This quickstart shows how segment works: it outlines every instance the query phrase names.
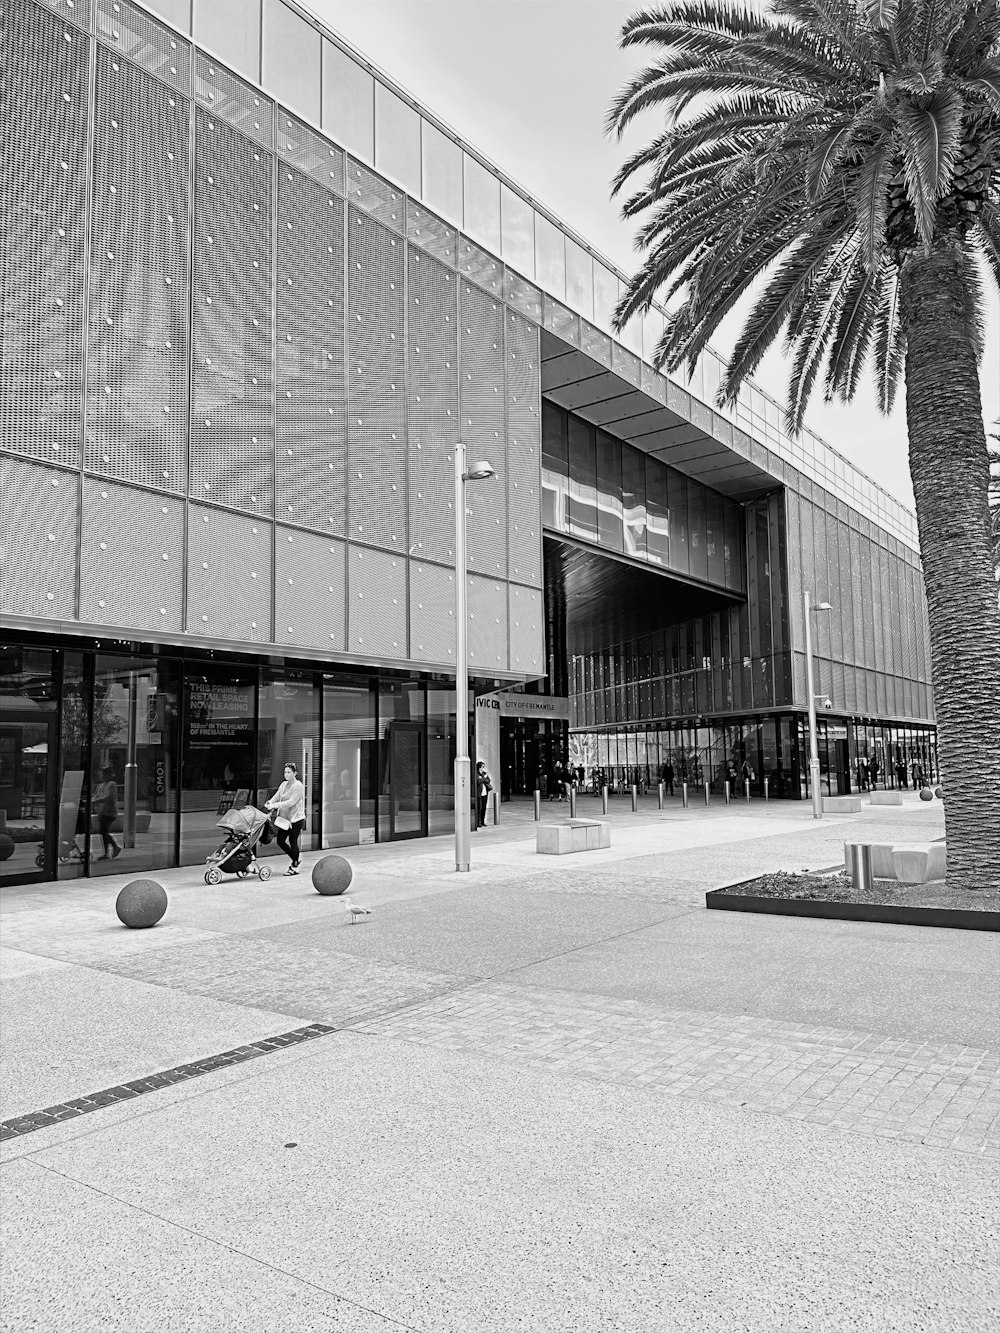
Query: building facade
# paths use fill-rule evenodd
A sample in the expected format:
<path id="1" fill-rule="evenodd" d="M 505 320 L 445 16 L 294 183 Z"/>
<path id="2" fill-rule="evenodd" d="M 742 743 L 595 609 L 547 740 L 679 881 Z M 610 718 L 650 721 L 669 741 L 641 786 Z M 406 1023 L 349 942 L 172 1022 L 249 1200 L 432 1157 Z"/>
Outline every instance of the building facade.
<path id="1" fill-rule="evenodd" d="M 307 780 L 307 846 L 336 846 L 445 831 L 453 821 L 455 594 L 452 450 L 459 439 L 498 476 L 469 490 L 469 647 L 475 691 L 522 690 L 568 699 L 566 716 L 504 718 L 502 777 L 508 791 L 530 790 L 557 756 L 573 755 L 589 768 L 654 770 L 668 760 L 714 780 L 735 754 L 754 756 L 782 795 L 802 793 L 803 588 L 834 603 L 818 630 L 819 685 L 834 705 L 823 734 L 828 773 L 843 784 L 862 753 L 933 757 L 925 607 L 912 516 L 820 441 L 782 435 L 777 405 L 752 387 L 729 416 L 711 406 L 721 367 L 710 352 L 685 386 L 659 375 L 642 356 L 663 330 L 659 311 L 612 337 L 610 318 L 624 278 L 562 223 L 296 4 L 234 0 L 27 0 L 3 10 L 0 39 L 11 86 L 1 105 L 4 261 L 0 460 L 0 882 L 198 863 L 217 842 L 216 820 L 230 806 L 264 799 L 290 758 Z M 116 791 L 114 818 L 98 809 L 109 782 Z"/>

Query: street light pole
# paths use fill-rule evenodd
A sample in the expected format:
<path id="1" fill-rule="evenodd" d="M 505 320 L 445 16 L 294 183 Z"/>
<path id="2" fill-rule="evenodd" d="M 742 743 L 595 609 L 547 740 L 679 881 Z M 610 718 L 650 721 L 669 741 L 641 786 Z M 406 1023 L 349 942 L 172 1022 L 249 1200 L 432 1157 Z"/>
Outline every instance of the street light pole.
<path id="1" fill-rule="evenodd" d="M 457 640 L 456 663 L 456 754 L 454 767 L 455 823 L 455 859 L 457 872 L 469 872 L 471 856 L 471 762 L 468 750 L 468 671 L 467 604 L 466 499 L 466 481 L 486 479 L 496 474 L 490 464 L 478 461 L 470 470 L 466 469 L 466 446 L 460 441 L 455 447 L 455 511 L 456 626 Z"/>
<path id="2" fill-rule="evenodd" d="M 814 820 L 822 818 L 822 800 L 820 790 L 820 769 L 818 755 L 817 728 L 813 668 L 810 592 L 804 590 L 803 597 L 805 636 L 806 677 L 808 706 L 810 787 Z"/>

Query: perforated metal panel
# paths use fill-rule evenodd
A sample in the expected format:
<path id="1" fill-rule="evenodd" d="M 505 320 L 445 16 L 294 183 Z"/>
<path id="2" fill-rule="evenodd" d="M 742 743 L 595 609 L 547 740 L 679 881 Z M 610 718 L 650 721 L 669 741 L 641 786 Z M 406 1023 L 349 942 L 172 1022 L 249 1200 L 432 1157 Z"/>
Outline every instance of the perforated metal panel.
<path id="1" fill-rule="evenodd" d="M 67 21 L 86 31 L 90 32 L 91 20 L 91 0 L 40 0 L 41 3 Z"/>
<path id="2" fill-rule="evenodd" d="M 581 346 L 581 320 L 578 315 L 547 295 L 543 295 L 543 326 L 561 338 L 576 346 Z"/>
<path id="3" fill-rule="evenodd" d="M 545 673 L 544 625 L 544 610 L 541 591 L 512 584 L 508 586 L 509 645 L 510 670 L 526 673 Z"/>
<path id="4" fill-rule="evenodd" d="M 326 189 L 342 196 L 344 192 L 345 155 L 344 151 L 305 125 L 284 108 L 279 106 L 277 113 L 277 151 L 279 156 Z"/>
<path id="5" fill-rule="evenodd" d="M 458 250 L 459 258 L 458 267 L 463 276 L 469 281 L 476 284 L 495 297 L 502 298 L 504 287 L 504 275 L 503 264 L 491 254 L 481 248 L 464 236 L 460 236 Z"/>
<path id="6" fill-rule="evenodd" d="M 618 344 L 612 343 L 612 367 L 615 373 L 638 388 L 641 382 L 641 363 L 640 358 Z M 710 429 L 710 420 L 707 425 Z"/>
<path id="7" fill-rule="evenodd" d="M 3 296 L 0 321 L 0 448 L 78 467 L 82 435 L 86 176 L 88 109 L 88 37 L 56 16 L 27 2 L 3 7 L 5 86 L 0 98 L 0 128 L 4 157 L 0 202 Z"/>
<path id="8" fill-rule="evenodd" d="M 85 477 L 82 514 L 82 550 L 80 564 L 80 621 L 131 629 L 148 629 L 177 632 L 181 631 L 184 564 L 184 500 Z"/>
<path id="9" fill-rule="evenodd" d="M 128 58 L 155 75 L 165 83 L 186 97 L 190 95 L 191 79 L 191 44 L 175 32 L 151 18 L 144 10 L 126 0 L 97 0 L 96 17 L 96 31 L 99 38 L 116 53 Z"/>
<path id="10" fill-rule="evenodd" d="M 86 464 L 87 469 L 153 487 L 182 492 L 187 489 L 188 381 L 188 244 L 189 104 L 132 64 L 99 47 L 97 66 L 91 244 Z"/>
<path id="11" fill-rule="evenodd" d="M 265 148 L 271 149 L 274 141 L 274 102 L 260 91 L 245 82 L 213 58 L 196 50 L 194 72 L 195 98 L 203 106 Z"/>
<path id="12" fill-rule="evenodd" d="M 453 450 L 459 435 L 457 276 L 415 249 L 409 250 L 409 315 L 407 333 L 409 348 L 408 409 L 409 467 L 409 548 L 412 555 L 446 563 L 454 560 L 455 524 Z"/>
<path id="13" fill-rule="evenodd" d="M 463 280 L 460 287 L 460 398 L 462 434 L 470 463 L 482 459 L 491 463 L 500 479 L 506 476 L 506 450 L 503 304 Z M 507 568 L 507 515 L 506 492 L 502 480 L 493 479 L 467 485 L 468 568 L 482 574 L 506 577 Z"/>
<path id="14" fill-rule="evenodd" d="M 188 520 L 187 586 L 187 629 L 189 633 L 248 642 L 268 642 L 272 640 L 271 606 L 272 523 L 198 505 L 190 504 Z"/>
<path id="15" fill-rule="evenodd" d="M 409 198 L 406 206 L 407 236 L 411 243 L 418 246 L 432 254 L 450 268 L 454 268 L 457 260 L 457 248 L 458 234 L 456 229 Z"/>
<path id="16" fill-rule="evenodd" d="M 79 473 L 42 466 L 8 456 L 0 456 L 0 613 L 66 619 L 76 616 L 76 574 L 79 495 Z"/>
<path id="17" fill-rule="evenodd" d="M 407 549 L 404 293 L 404 243 L 363 213 L 350 207 L 348 219 L 348 532 L 352 539 L 405 553 Z"/>
<path id="18" fill-rule="evenodd" d="M 269 515 L 273 502 L 273 465 L 271 215 L 273 157 L 222 121 L 201 110 L 197 111 L 192 348 L 192 412 L 190 462 L 191 497 Z"/>
<path id="19" fill-rule="evenodd" d="M 510 577 L 522 583 L 540 587 L 542 582 L 541 511 L 540 337 L 538 329 L 526 319 L 508 309 L 506 314 L 507 416 L 507 463 L 505 475 L 508 510 L 508 564 Z"/>
<path id="20" fill-rule="evenodd" d="M 646 394 L 662 404 L 666 404 L 667 390 L 666 381 L 664 377 L 649 367 L 643 362 L 640 368 L 640 386 Z M 713 433 L 716 438 L 720 438 L 720 428 L 724 433 L 728 427 L 729 439 L 722 442 L 730 443 L 732 429 L 729 423 L 716 416 L 713 423 Z"/>
<path id="21" fill-rule="evenodd" d="M 349 156 L 347 164 L 347 195 L 349 202 L 357 208 L 379 220 L 383 225 L 400 235 L 404 232 L 406 198 L 402 191 L 371 170 Z"/>
<path id="22" fill-rule="evenodd" d="M 508 268 L 505 273 L 504 288 L 505 301 L 537 324 L 542 322 L 542 295 L 540 289 Z"/>
<path id="23" fill-rule="evenodd" d="M 612 363 L 612 339 L 585 320 L 580 320 L 580 348 L 593 359 L 606 367 L 610 368 Z"/>
<path id="24" fill-rule="evenodd" d="M 345 649 L 346 633 L 345 599 L 346 595 L 346 544 L 340 541 L 332 541 L 310 533 L 296 532 L 279 525 L 276 529 L 275 550 L 275 643 L 341 652 Z"/>
<path id="25" fill-rule="evenodd" d="M 348 652 L 359 655 L 402 659 L 407 657 L 407 587 L 405 558 L 382 551 L 351 546 L 348 555 Z"/>
<path id="26" fill-rule="evenodd" d="M 346 523 L 346 399 L 344 381 L 344 203 L 339 197 L 281 163 L 278 185 L 276 315 L 276 515 L 285 521 L 343 537 Z"/>
<path id="27" fill-rule="evenodd" d="M 483 674 L 507 669 L 508 649 L 507 584 L 502 581 L 470 575 L 468 579 L 467 599 L 468 603 L 468 648 L 470 669 Z"/>
<path id="28" fill-rule="evenodd" d="M 444 665 L 454 671 L 456 648 L 455 593 L 455 576 L 453 570 L 417 561 L 410 561 L 410 655 L 413 660 Z"/>

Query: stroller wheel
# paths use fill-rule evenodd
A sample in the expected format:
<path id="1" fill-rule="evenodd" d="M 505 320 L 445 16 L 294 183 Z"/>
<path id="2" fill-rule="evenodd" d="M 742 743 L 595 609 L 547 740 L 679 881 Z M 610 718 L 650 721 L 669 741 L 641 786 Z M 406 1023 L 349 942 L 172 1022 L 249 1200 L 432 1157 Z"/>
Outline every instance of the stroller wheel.
<path id="1" fill-rule="evenodd" d="M 216 867 L 211 867 L 205 874 L 204 878 L 207 885 L 214 885 L 220 883 L 222 878 L 220 870 Z"/>
<path id="2" fill-rule="evenodd" d="M 257 872 L 260 880 L 265 881 L 271 877 L 272 872 L 270 867 L 266 865 L 260 865 Z"/>
<path id="3" fill-rule="evenodd" d="M 237 871 L 237 879 L 245 879 L 247 876 L 247 871 Z"/>

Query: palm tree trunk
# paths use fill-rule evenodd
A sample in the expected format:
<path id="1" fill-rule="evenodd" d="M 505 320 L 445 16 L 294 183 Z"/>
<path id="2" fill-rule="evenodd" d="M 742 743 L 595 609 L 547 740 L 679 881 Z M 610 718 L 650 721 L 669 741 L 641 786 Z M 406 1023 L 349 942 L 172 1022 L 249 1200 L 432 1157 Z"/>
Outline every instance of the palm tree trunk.
<path id="1" fill-rule="evenodd" d="M 945 789 L 949 887 L 976 890 L 1000 887 L 1000 620 L 992 568 L 988 506 L 988 465 L 975 351 L 968 326 L 961 241 L 947 237 L 935 242 L 931 255 L 911 254 L 902 269 L 902 317 L 907 339 L 905 371 L 910 474 L 913 484 L 929 616 L 933 688 L 939 733 L 939 754 Z"/>

